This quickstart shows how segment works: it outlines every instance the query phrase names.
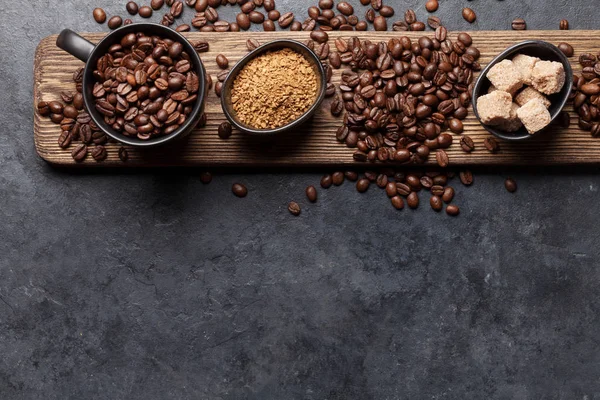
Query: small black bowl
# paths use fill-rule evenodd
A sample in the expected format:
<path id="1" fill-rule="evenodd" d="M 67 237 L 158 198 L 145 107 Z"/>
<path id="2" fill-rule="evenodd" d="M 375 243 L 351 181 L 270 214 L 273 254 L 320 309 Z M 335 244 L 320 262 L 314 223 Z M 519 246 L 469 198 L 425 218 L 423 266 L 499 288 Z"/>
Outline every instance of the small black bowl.
<path id="1" fill-rule="evenodd" d="M 93 44 L 69 29 L 62 30 L 57 40 L 57 46 L 86 63 L 83 80 L 83 94 L 86 108 L 95 124 L 110 137 L 122 143 L 137 147 L 146 148 L 153 147 L 172 142 L 189 134 L 198 123 L 204 108 L 206 96 L 206 73 L 201 60 L 191 43 L 179 33 L 165 26 L 151 23 L 138 23 L 124 26 L 112 32 L 97 44 Z M 96 81 L 93 75 L 98 59 L 108 52 L 109 47 L 120 41 L 126 34 L 141 32 L 149 36 L 155 35 L 181 43 L 190 57 L 190 61 L 199 79 L 199 85 L 198 98 L 187 120 L 174 132 L 168 135 L 155 137 L 148 140 L 142 140 L 136 137 L 129 137 L 115 130 L 105 122 L 103 116 L 95 109 L 95 102 L 92 92 Z"/>
<path id="2" fill-rule="evenodd" d="M 221 96 L 221 102 L 222 108 L 227 118 L 234 127 L 243 132 L 255 136 L 271 136 L 289 131 L 299 126 L 311 118 L 320 106 L 325 96 L 325 92 L 327 84 L 326 72 L 319 58 L 312 50 L 302 43 L 292 40 L 283 39 L 273 41 L 265 44 L 255 49 L 240 60 L 230 71 L 223 84 Z M 284 49 L 282 48 L 289 48 L 305 56 L 307 60 L 311 63 L 318 77 L 318 93 L 314 103 L 302 116 L 286 125 L 272 129 L 256 129 L 244 124 L 237 119 L 235 111 L 231 102 L 231 92 L 235 79 L 240 71 L 244 68 L 249 61 L 269 51 Z"/>
<path id="3" fill-rule="evenodd" d="M 507 49 L 491 61 L 478 77 L 473 90 L 472 103 L 474 112 L 479 121 L 481 121 L 477 108 L 477 99 L 482 95 L 486 94 L 491 84 L 487 77 L 488 71 L 496 64 L 506 59 L 511 59 L 518 54 L 522 54 L 539 58 L 545 61 L 554 61 L 562 63 L 565 71 L 565 83 L 561 91 L 547 97 L 551 102 L 549 110 L 553 122 L 567 103 L 573 82 L 573 72 L 568 58 L 555 46 L 545 41 L 532 40 L 519 43 Z M 495 136 L 502 139 L 512 141 L 526 140 L 546 130 L 545 129 L 530 135 L 524 127 L 515 132 L 507 132 L 497 129 L 493 126 L 486 125 L 482 123 L 483 127 L 489 132 Z"/>

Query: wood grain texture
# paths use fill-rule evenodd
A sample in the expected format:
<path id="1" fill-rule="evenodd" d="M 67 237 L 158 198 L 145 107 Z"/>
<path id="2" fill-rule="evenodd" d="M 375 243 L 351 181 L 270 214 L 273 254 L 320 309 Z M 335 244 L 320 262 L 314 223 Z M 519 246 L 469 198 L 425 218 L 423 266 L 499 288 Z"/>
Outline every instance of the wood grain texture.
<path id="1" fill-rule="evenodd" d="M 174 145 L 150 151 L 129 148 L 130 161 L 124 163 L 119 160 L 117 152 L 120 144 L 107 144 L 108 159 L 98 163 L 89 156 L 85 162 L 78 164 L 72 160 L 69 149 L 63 150 L 56 144 L 61 129 L 48 119 L 40 117 L 34 110 L 34 133 L 36 150 L 43 159 L 52 164 L 71 166 L 113 167 L 172 166 L 253 166 L 257 167 L 357 165 L 352 156 L 354 151 L 336 141 L 335 132 L 342 119 L 330 115 L 328 98 L 313 120 L 298 130 L 273 142 L 264 142 L 236 133 L 228 140 L 221 140 L 217 134 L 218 125 L 225 120 L 219 100 L 211 89 L 206 105 L 208 123 L 205 128 L 196 130 L 186 139 Z M 501 142 L 501 151 L 493 155 L 483 148 L 483 140 L 489 135 L 478 122 L 471 111 L 464 122 L 465 132 L 473 138 L 477 149 L 471 154 L 464 153 L 458 144 L 458 134 L 448 153 L 452 166 L 482 165 L 531 165 L 596 164 L 600 162 L 600 140 L 577 128 L 577 120 L 570 105 L 565 110 L 571 112 L 571 127 L 567 129 L 555 129 L 531 140 L 517 143 Z M 474 43 L 481 51 L 481 63 L 484 67 L 493 57 L 510 45 L 529 39 L 541 39 L 556 44 L 565 41 L 573 45 L 575 52 L 572 62 L 575 73 L 581 70 L 577 60 L 580 54 L 586 52 L 598 53 L 600 46 L 596 31 L 471 31 Z M 34 77 L 34 105 L 43 100 L 48 101 L 59 99 L 60 91 L 75 91 L 72 74 L 82 63 L 55 46 L 57 35 L 42 39 L 35 54 Z M 220 34 L 196 32 L 185 34 L 190 40 L 206 39 L 210 44 L 210 52 L 200 54 L 205 66 L 215 82 L 218 69 L 214 58 L 220 53 L 227 55 L 231 66 L 247 53 L 245 43 L 248 38 L 254 38 L 263 43 L 279 38 L 287 38 L 304 41 L 310 36 L 305 32 L 253 32 Z M 378 41 L 400 36 L 397 32 L 361 32 L 358 37 Z M 91 42 L 98 42 L 105 34 L 83 34 Z M 349 32 L 331 32 L 330 43 L 337 37 L 350 37 Z M 339 83 L 342 70 L 336 70 L 332 81 Z M 410 31 L 407 36 L 416 39 L 424 34 Z M 431 156 L 428 164 L 435 165 L 435 158 Z M 450 33 L 453 40 L 457 33 Z"/>

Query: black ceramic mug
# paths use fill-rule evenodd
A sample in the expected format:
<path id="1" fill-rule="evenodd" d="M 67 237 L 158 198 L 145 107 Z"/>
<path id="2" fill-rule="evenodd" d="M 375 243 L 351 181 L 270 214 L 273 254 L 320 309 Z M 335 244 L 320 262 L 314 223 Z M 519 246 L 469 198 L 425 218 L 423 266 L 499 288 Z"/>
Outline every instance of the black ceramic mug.
<path id="1" fill-rule="evenodd" d="M 191 43 L 179 33 L 171 29 L 161 25 L 149 23 L 138 23 L 124 26 L 107 35 L 101 42 L 95 45 L 69 29 L 63 30 L 57 40 L 57 46 L 86 63 L 83 78 L 83 94 L 85 106 L 95 124 L 110 137 L 122 143 L 139 147 L 154 147 L 187 136 L 197 124 L 203 111 L 206 95 L 206 73 L 200 58 Z M 198 98 L 187 120 L 174 132 L 168 135 L 155 137 L 147 140 L 142 140 L 136 137 L 129 137 L 115 130 L 104 122 L 104 117 L 95 109 L 95 100 L 92 92 L 95 82 L 93 74 L 99 58 L 105 55 L 112 44 L 119 43 L 126 34 L 139 32 L 152 36 L 157 36 L 181 43 L 188 54 L 194 70 L 197 74 L 199 79 L 199 85 Z"/>

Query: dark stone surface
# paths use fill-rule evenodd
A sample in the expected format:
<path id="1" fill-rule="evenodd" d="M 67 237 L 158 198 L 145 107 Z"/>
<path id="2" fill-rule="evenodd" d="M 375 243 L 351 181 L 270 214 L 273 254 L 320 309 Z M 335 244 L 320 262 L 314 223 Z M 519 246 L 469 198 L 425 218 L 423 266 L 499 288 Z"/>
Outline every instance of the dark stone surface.
<path id="1" fill-rule="evenodd" d="M 395 212 L 378 189 L 359 196 L 351 185 L 319 192 L 319 204 L 307 206 L 303 188 L 320 180 L 317 173 L 218 174 L 210 186 L 200 184 L 197 171 L 71 173 L 50 168 L 35 155 L 32 137 L 32 69 L 34 49 L 39 40 L 66 27 L 81 31 L 105 29 L 92 21 L 93 1 L 4 1 L 0 21 L 0 101 L 2 105 L 0 155 L 0 399 L 596 399 L 600 397 L 598 226 L 600 221 L 599 180 L 596 168 L 558 173 L 542 170 L 524 172 L 510 171 L 520 186 L 513 196 L 503 189 L 504 172 L 478 172 L 473 188 L 458 187 L 457 201 L 463 212 L 457 220 L 433 213 L 426 205 L 417 211 Z M 438 14 L 452 30 L 470 28 L 460 16 L 460 8 L 470 4 L 480 15 L 473 29 L 507 29 L 514 17 L 525 17 L 530 28 L 555 29 L 563 16 L 576 28 L 597 28 L 595 1 L 478 1 L 442 1 Z M 237 199 L 229 193 L 232 182 L 245 182 L 251 191 L 247 199 Z M 396 2 L 397 15 L 411 5 L 424 21 L 424 0 Z M 97 1 L 111 13 L 125 14 L 124 1 Z M 305 4 L 279 1 L 279 8 L 305 16 Z M 305 206 L 300 218 L 292 218 L 285 208 L 291 199 Z M 231 20 L 235 9 L 218 10 Z"/>

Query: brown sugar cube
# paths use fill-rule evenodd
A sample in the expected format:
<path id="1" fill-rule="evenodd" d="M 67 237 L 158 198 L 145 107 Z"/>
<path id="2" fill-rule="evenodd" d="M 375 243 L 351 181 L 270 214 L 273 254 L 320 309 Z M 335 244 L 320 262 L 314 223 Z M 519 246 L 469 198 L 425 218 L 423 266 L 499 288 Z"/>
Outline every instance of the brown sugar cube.
<path id="1" fill-rule="evenodd" d="M 522 54 L 520 54 L 512 59 L 513 64 L 521 74 L 522 78 L 524 84 L 528 85 L 532 85 L 532 79 L 533 69 L 535 65 L 540 59 L 536 57 L 533 57 Z"/>
<path id="2" fill-rule="evenodd" d="M 519 130 L 523 125 L 518 117 L 517 112 L 520 107 L 517 103 L 512 103 L 510 113 L 510 118 L 502 122 L 498 127 L 500 129 L 506 132 L 515 132 Z"/>
<path id="3" fill-rule="evenodd" d="M 512 97 L 509 93 L 499 90 L 498 90 L 486 95 L 480 96 L 477 100 L 477 110 L 482 122 L 487 125 L 498 125 L 509 119 L 512 105 Z"/>
<path id="4" fill-rule="evenodd" d="M 533 68 L 533 75 L 532 84 L 535 89 L 544 94 L 548 95 L 560 92 L 564 85 L 565 81 L 565 72 L 562 63 L 547 61 L 538 61 Z"/>
<path id="5" fill-rule="evenodd" d="M 523 79 L 521 74 L 511 60 L 504 60 L 503 61 L 495 65 L 488 71 L 487 76 L 489 80 L 498 90 L 510 93 L 513 96 L 523 85 Z"/>
<path id="6" fill-rule="evenodd" d="M 538 132 L 550 124 L 551 120 L 551 115 L 540 99 L 533 99 L 518 109 L 517 114 L 523 124 L 530 134 Z"/>
<path id="7" fill-rule="evenodd" d="M 550 107 L 551 103 L 545 96 L 533 88 L 527 87 L 521 91 L 515 98 L 515 102 L 520 106 L 524 105 L 528 102 L 533 99 L 539 99 L 543 103 L 546 108 Z"/>

